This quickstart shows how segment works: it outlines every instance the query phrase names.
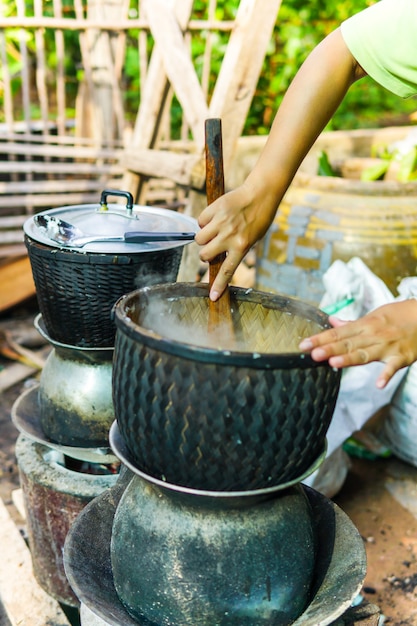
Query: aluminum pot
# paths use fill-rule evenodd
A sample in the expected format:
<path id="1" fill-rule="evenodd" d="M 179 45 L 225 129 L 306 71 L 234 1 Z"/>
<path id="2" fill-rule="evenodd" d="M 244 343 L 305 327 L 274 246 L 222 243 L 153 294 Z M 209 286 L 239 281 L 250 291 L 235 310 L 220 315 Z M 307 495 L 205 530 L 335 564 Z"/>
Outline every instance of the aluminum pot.
<path id="1" fill-rule="evenodd" d="M 227 491 L 259 489 L 287 482 L 304 473 L 322 452 L 337 397 L 341 374 L 324 363 L 316 363 L 307 355 L 300 353 L 297 346 L 301 338 L 328 327 L 327 316 L 316 308 L 295 299 L 238 288 L 231 289 L 234 325 L 242 346 L 232 350 L 213 345 L 207 345 L 208 288 L 206 284 L 175 283 L 140 289 L 121 298 L 113 308 L 117 329 L 113 365 L 113 405 L 120 431 L 138 468 L 151 476 L 176 484 L 204 490 Z"/>
<path id="2" fill-rule="evenodd" d="M 112 382 L 112 366 L 113 348 L 81 348 L 54 341 L 47 335 L 41 314 L 35 319 L 35 327 L 54 347 L 47 358 L 41 374 L 38 395 L 39 412 L 41 428 L 48 441 L 64 445 L 91 448 L 108 446 L 108 431 L 114 419 L 111 388 Z"/>
<path id="3" fill-rule="evenodd" d="M 36 218 L 45 215 L 67 221 L 89 234 L 104 236 L 121 235 L 127 231 L 138 230 L 154 233 L 158 231 L 197 231 L 197 224 L 194 219 L 174 211 L 160 208 L 134 205 L 132 196 L 129 192 L 114 190 L 103 190 L 100 203 L 61 207 L 43 212 L 29 218 L 24 225 L 25 239 L 36 289 L 39 307 L 48 333 L 54 341 L 81 347 L 106 347 L 114 344 L 115 329 L 111 316 L 112 306 L 120 296 L 140 287 L 176 280 L 183 251 L 186 241 L 170 241 L 149 243 L 101 242 L 90 243 L 82 248 L 66 247 L 50 238 L 37 224 Z M 107 198 L 112 195 L 126 198 L 126 206 L 118 204 L 108 204 Z"/>

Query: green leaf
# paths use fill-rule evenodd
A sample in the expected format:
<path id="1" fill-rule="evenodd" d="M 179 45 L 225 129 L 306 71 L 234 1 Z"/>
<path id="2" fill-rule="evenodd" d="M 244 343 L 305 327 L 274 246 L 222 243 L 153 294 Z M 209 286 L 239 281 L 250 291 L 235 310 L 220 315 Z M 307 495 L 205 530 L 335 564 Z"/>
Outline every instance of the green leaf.
<path id="1" fill-rule="evenodd" d="M 331 165 L 327 154 L 325 151 L 321 151 L 319 155 L 318 162 L 318 175 L 321 176 L 337 176 L 337 175 Z"/>
<path id="2" fill-rule="evenodd" d="M 361 181 L 374 181 L 382 179 L 386 173 L 389 167 L 390 162 L 388 160 L 384 160 L 380 163 L 371 166 L 363 170 L 361 174 Z"/>
<path id="3" fill-rule="evenodd" d="M 398 181 L 402 182 L 406 182 L 411 180 L 415 177 L 417 166 L 417 148 L 415 145 L 412 150 L 401 156 L 400 161 L 400 166 L 399 171 L 397 177 Z"/>

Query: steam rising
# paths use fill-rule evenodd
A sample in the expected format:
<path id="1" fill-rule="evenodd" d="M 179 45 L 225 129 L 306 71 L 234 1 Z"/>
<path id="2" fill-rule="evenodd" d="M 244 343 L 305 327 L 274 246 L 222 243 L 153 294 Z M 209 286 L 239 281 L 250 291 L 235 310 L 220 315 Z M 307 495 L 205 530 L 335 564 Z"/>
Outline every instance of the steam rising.
<path id="1" fill-rule="evenodd" d="M 223 351 L 237 351 L 263 354 L 268 353 L 300 353 L 298 346 L 301 339 L 315 333 L 322 329 L 319 324 L 290 312 L 265 307 L 255 302 L 234 302 L 232 313 L 234 324 L 234 337 L 230 336 L 229 325 L 219 325 L 215 332 L 208 332 L 209 307 L 208 298 L 194 297 L 173 297 L 162 299 L 150 299 L 144 308 L 128 313 L 133 322 L 164 338 L 186 344 Z"/>

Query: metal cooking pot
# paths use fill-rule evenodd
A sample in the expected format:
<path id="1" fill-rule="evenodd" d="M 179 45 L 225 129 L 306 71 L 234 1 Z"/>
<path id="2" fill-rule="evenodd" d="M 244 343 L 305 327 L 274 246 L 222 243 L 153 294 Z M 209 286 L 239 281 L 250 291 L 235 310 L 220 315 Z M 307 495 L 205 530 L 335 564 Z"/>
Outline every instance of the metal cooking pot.
<path id="1" fill-rule="evenodd" d="M 106 347 L 114 344 L 115 329 L 111 316 L 111 308 L 120 296 L 138 288 L 176 280 L 184 247 L 189 241 L 170 241 L 146 243 L 98 242 L 87 244 L 83 248 L 63 246 L 47 236 L 46 232 L 37 225 L 35 215 L 24 222 L 25 241 L 31 264 L 39 306 L 48 333 L 53 340 L 80 347 Z M 132 196 L 129 192 L 114 190 L 104 190 L 101 195 L 100 203 L 62 207 L 37 214 L 51 216 L 70 222 L 86 233 L 103 236 L 121 235 L 128 231 L 171 232 L 198 231 L 197 221 L 175 211 L 159 208 L 134 205 Z M 106 203 L 108 196 L 120 196 L 126 198 L 126 206 Z"/>
<path id="2" fill-rule="evenodd" d="M 174 491 L 157 486 L 135 475 L 122 496 L 115 513 L 110 548 L 113 575 L 116 592 L 129 613 L 138 620 L 144 616 L 150 623 L 189 626 L 208 624 L 251 626 L 287 626 L 302 613 L 309 601 L 314 572 L 317 544 L 311 506 L 301 486 L 296 484 L 265 499 L 260 496 L 217 498 Z"/>
<path id="3" fill-rule="evenodd" d="M 108 446 L 108 431 L 114 419 L 114 414 L 111 393 L 113 347 L 82 348 L 60 343 L 53 340 L 46 333 L 39 315 L 35 321 L 36 329 L 52 344 L 53 349 L 48 356 L 41 374 L 38 395 L 40 422 L 44 434 L 50 441 L 67 446 L 74 446 L 92 448 Z"/>
<path id="4" fill-rule="evenodd" d="M 176 484 L 203 490 L 226 491 L 261 489 L 289 481 L 305 472 L 322 452 L 337 397 L 341 374 L 326 363 L 317 363 L 297 349 L 300 339 L 330 326 L 326 315 L 314 307 L 295 299 L 239 288 L 231 288 L 234 326 L 243 346 L 233 351 L 207 345 L 208 301 L 208 284 L 174 283 L 140 289 L 121 298 L 114 307 L 117 330 L 113 366 L 113 402 L 116 418 L 123 438 L 138 468 L 151 476 Z"/>

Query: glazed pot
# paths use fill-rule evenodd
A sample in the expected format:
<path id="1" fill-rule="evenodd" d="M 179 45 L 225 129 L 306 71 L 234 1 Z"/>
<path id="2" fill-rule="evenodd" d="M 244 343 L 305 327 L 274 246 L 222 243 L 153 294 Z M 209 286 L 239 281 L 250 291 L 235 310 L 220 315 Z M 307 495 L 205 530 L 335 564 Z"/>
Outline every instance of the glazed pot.
<path id="1" fill-rule="evenodd" d="M 256 289 L 290 295 L 318 305 L 324 293 L 323 275 L 337 259 L 346 263 L 353 257 L 359 257 L 387 286 L 395 294 L 401 278 L 416 275 L 417 259 L 416 237 L 417 201 L 417 181 L 401 182 L 397 180 L 366 181 L 348 177 L 354 175 L 321 176 L 317 174 L 320 152 L 324 150 L 339 171 L 347 171 L 349 163 L 368 158 L 379 148 L 386 148 L 404 139 L 413 131 L 413 127 L 402 127 L 325 132 L 318 139 L 304 161 L 283 199 L 273 224 L 257 247 L 256 276 Z"/>
<path id="2" fill-rule="evenodd" d="M 317 363 L 297 349 L 301 338 L 328 327 L 327 316 L 314 307 L 293 299 L 237 288 L 231 290 L 234 323 L 241 345 L 232 350 L 219 348 L 216 336 L 213 345 L 207 346 L 208 286 L 202 283 L 194 284 L 177 283 L 155 286 L 135 291 L 120 299 L 114 308 L 117 329 L 113 367 L 113 405 L 121 433 L 138 467 L 146 473 L 171 483 L 204 490 L 227 491 L 259 489 L 284 483 L 302 474 L 322 453 L 339 388 L 340 373 L 324 363 Z"/>

